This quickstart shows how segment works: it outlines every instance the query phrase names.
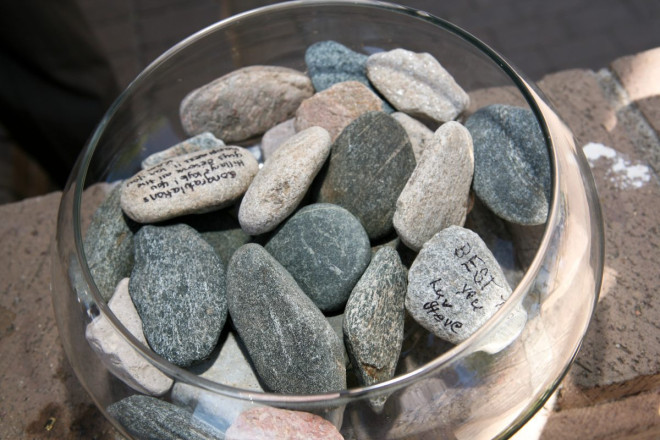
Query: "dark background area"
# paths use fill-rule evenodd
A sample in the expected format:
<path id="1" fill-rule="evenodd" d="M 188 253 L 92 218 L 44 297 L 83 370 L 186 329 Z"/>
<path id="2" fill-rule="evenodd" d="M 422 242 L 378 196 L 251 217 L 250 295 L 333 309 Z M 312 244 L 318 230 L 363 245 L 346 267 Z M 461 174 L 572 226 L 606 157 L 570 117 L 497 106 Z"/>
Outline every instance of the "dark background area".
<path id="1" fill-rule="evenodd" d="M 21 126 L 14 121 L 18 116 L 15 107 L 0 113 L 0 203 L 9 202 L 59 189 L 73 159 L 56 154 L 62 148 L 70 157 L 75 157 L 112 99 L 147 65 L 172 45 L 194 32 L 223 18 L 252 8 L 276 2 L 261 0 L 59 0 L 28 0 L 21 3 L 36 33 L 26 32 L 26 27 L 14 18 L 12 26 L 3 26 L 0 56 L 18 57 L 27 66 L 25 72 L 17 69 L 13 77 L 25 78 L 36 71 L 42 79 L 72 93 L 74 100 L 42 93 L 32 101 L 18 99 L 28 107 L 49 110 L 60 119 L 50 123 L 64 133 L 66 125 L 73 127 L 65 135 L 44 129 L 48 136 L 38 140 L 38 115 Z M 536 80 L 549 73 L 572 68 L 601 69 L 617 57 L 660 46 L 660 0 L 401 0 L 400 4 L 424 10 L 459 25 L 502 54 L 530 78 Z M 80 44 L 57 55 L 62 48 L 47 38 L 48 32 L 58 32 L 50 17 L 63 29 L 74 29 Z M 11 74 L 6 61 L 0 64 L 0 80 Z M 95 101 L 94 105 L 80 104 L 79 96 Z M 9 17 L 0 5 L 0 24 Z M 31 56 L 35 44 L 43 50 Z M 43 39 L 46 43 L 39 46 L 39 28 Z M 47 18 L 34 21 L 39 14 Z M 82 70 L 83 80 L 77 78 Z"/>

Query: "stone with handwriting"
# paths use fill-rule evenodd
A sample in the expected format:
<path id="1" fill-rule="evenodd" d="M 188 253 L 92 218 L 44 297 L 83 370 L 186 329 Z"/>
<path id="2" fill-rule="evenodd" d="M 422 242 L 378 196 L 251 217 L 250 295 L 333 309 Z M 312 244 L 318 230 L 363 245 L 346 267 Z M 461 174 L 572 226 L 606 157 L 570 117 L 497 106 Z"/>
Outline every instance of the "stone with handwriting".
<path id="1" fill-rule="evenodd" d="M 120 201 L 122 209 L 127 216 L 140 223 L 149 223 L 162 221 L 188 214 L 204 213 L 220 209 L 237 201 L 245 192 L 258 170 L 258 163 L 252 154 L 244 148 L 232 146 L 216 148 L 175 157 L 152 167 L 141 171 L 132 177 L 124 181 Z"/>
<path id="2" fill-rule="evenodd" d="M 479 236 L 470 230 L 457 226 L 450 226 L 437 234 L 425 244 L 410 268 L 405 305 L 411 316 L 422 326 L 435 335 L 454 344 L 458 344 L 470 336 L 500 308 L 511 294 L 511 290 L 497 261 Z"/>

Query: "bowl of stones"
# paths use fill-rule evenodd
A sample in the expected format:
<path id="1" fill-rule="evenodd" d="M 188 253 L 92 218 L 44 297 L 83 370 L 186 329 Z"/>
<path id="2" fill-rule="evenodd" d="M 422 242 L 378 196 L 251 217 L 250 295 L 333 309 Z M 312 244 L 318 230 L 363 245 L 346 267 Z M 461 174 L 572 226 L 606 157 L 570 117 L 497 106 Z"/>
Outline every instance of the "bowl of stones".
<path id="1" fill-rule="evenodd" d="M 574 358 L 592 315 L 602 277 L 602 219 L 590 171 L 571 134 L 534 85 L 486 45 L 450 23 L 420 11 L 377 1 L 296 1 L 265 7 L 226 19 L 189 37 L 159 57 L 128 86 L 104 117 L 80 157 L 63 193 L 53 254 L 53 302 L 61 338 L 74 372 L 107 418 L 127 437 L 169 439 L 472 439 L 508 437 L 530 418 L 559 383 Z"/>

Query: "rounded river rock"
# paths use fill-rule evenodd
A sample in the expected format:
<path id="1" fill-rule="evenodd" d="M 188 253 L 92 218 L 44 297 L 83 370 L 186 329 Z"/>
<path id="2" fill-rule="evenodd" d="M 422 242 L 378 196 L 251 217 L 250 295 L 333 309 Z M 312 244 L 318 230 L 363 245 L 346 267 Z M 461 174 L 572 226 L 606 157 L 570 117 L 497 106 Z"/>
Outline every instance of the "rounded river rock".
<path id="1" fill-rule="evenodd" d="M 322 313 L 304 293 L 289 273 L 263 248 L 256 244 L 246 244 L 234 253 L 227 270 L 227 292 L 229 308 L 232 321 L 245 345 L 261 381 L 273 392 L 294 394 L 314 394 L 341 390 L 346 387 L 346 375 L 342 343 Z"/>
<path id="2" fill-rule="evenodd" d="M 180 366 L 188 366 L 206 359 L 215 347 L 227 316 L 224 269 L 221 261 L 211 246 L 191 227 L 181 224 L 170 226 L 145 226 L 135 235 L 135 265 L 129 282 L 129 292 L 143 323 L 144 334 L 152 349 L 169 361 Z"/>
<path id="3" fill-rule="evenodd" d="M 369 263 L 371 255 L 369 238 L 359 221 L 346 209 L 330 204 L 314 204 L 306 206 L 289 219 L 283 225 L 273 236 L 266 245 L 268 252 L 285 267 L 308 297 L 324 312 L 340 310 L 346 302 L 352 289 Z"/>

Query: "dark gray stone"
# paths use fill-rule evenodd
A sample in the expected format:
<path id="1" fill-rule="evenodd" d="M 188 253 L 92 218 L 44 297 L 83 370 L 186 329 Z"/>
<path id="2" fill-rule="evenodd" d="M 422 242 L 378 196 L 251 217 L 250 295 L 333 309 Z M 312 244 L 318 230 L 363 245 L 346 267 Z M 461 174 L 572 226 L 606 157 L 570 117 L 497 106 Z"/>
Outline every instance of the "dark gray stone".
<path id="1" fill-rule="evenodd" d="M 396 250 L 386 246 L 378 251 L 363 275 L 353 290 L 346 306 L 343 326 L 345 344 L 352 364 L 362 385 L 370 385 L 388 380 L 394 375 L 403 340 L 405 312 L 404 304 L 407 282 L 407 270 L 402 264 Z M 370 400 L 371 406 L 377 410 L 382 409 L 387 396 L 380 396 Z"/>
<path id="2" fill-rule="evenodd" d="M 212 247 L 192 228 L 183 224 L 168 226 L 145 226 L 135 235 L 135 264 L 129 284 L 129 292 L 143 323 L 144 334 L 152 349 L 169 361 L 180 366 L 188 366 L 206 359 L 215 347 L 227 316 L 227 304 L 225 290 L 225 277 L 223 265 Z"/>
<path id="3" fill-rule="evenodd" d="M 118 184 L 110 193 L 107 198 L 98 208 L 94 214 L 84 240 L 84 248 L 87 261 L 91 273 L 103 299 L 107 301 L 111 298 L 119 281 L 124 278 L 130 276 L 134 260 L 133 239 L 134 233 L 140 226 L 125 216 L 120 206 L 121 184 Z"/>
<path id="4" fill-rule="evenodd" d="M 513 223 L 529 225 L 541 224 L 545 222 L 548 214 L 552 185 L 550 158 L 544 137 L 537 120 L 531 111 L 523 108 L 505 105 L 495 104 L 480 109 L 468 118 L 465 125 L 472 135 L 474 150 L 474 173 L 473 188 L 477 196 L 497 215 Z"/>
<path id="5" fill-rule="evenodd" d="M 113 417 L 133 436 L 138 439 L 179 440 L 197 440 L 224 439 L 224 435 L 197 419 L 193 413 L 183 408 L 153 397 L 141 395 L 133 395 L 110 405 L 107 409 L 109 414 Z"/>
<path id="6" fill-rule="evenodd" d="M 323 311 L 328 312 L 340 310 L 346 302 L 352 289 L 369 263 L 371 257 L 369 238 L 359 221 L 347 210 L 338 206 L 329 204 L 314 204 L 301 209 L 284 224 L 266 244 L 266 248 L 273 257 L 288 270 L 305 294 Z"/>
<path id="7" fill-rule="evenodd" d="M 265 249 L 256 244 L 248 244 L 235 251 L 227 270 L 227 291 L 229 308 L 233 323 L 245 345 L 261 381 L 272 391 L 281 393 L 310 394 L 338 391 L 347 387 L 342 343 L 322 313 L 302 291 L 293 278 Z"/>
<path id="8" fill-rule="evenodd" d="M 371 239 L 379 239 L 393 230 L 392 221 L 398 197 L 415 167 L 414 154 L 406 132 L 394 118 L 382 112 L 369 112 L 362 115 L 343 130 L 332 146 L 328 169 L 321 186 L 318 201 L 337 204 L 347 209 L 360 220 Z"/>

